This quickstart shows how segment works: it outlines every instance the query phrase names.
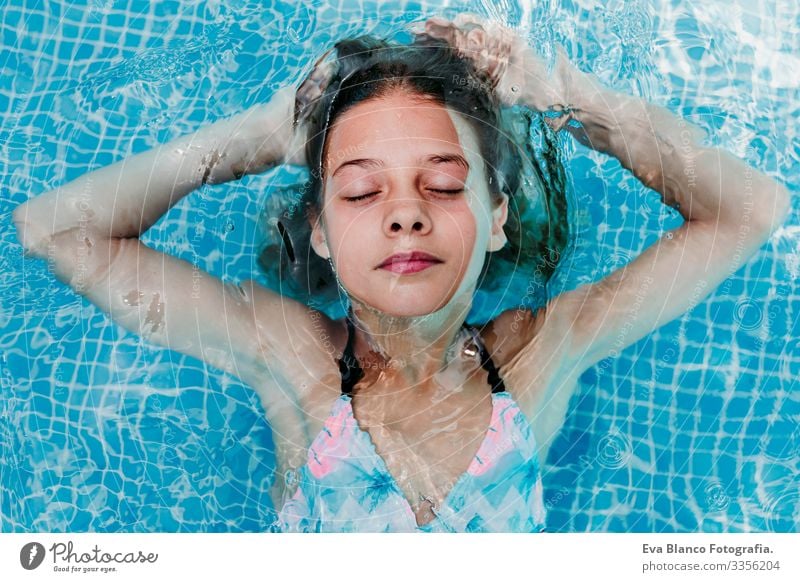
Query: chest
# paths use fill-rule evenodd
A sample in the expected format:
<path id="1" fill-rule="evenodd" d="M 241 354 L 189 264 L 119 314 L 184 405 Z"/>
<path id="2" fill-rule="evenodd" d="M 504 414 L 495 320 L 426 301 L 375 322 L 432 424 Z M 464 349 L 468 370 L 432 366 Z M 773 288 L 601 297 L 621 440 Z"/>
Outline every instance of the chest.
<path id="1" fill-rule="evenodd" d="M 359 424 L 361 435 L 366 440 L 377 456 L 377 461 L 391 477 L 415 515 L 418 525 L 426 524 L 435 518 L 437 510 L 444 505 L 450 492 L 467 471 L 484 441 L 492 420 L 493 402 L 487 386 L 482 384 L 477 398 L 468 390 L 465 395 L 453 396 L 444 401 L 406 408 L 402 403 L 395 403 L 388 419 L 386 410 L 371 410 L 365 400 L 360 403 L 357 397 L 352 400 L 354 416 Z"/>

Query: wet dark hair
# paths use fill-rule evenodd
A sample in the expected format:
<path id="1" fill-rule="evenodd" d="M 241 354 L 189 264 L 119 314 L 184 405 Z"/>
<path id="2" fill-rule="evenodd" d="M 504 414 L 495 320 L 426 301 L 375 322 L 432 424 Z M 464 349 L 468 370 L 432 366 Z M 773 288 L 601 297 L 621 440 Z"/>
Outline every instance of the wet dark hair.
<path id="1" fill-rule="evenodd" d="M 501 250 L 488 254 L 479 282 L 479 289 L 490 291 L 492 286 L 501 285 L 515 269 L 523 269 L 528 279 L 537 276 L 543 285 L 552 274 L 567 242 L 568 236 L 565 172 L 559 154 L 555 132 L 545 123 L 541 115 L 521 107 L 501 109 L 489 79 L 458 54 L 444 41 L 419 34 L 412 44 L 393 44 L 372 35 L 338 41 L 334 47 L 336 65 L 331 80 L 320 97 L 310 104 L 298 104 L 299 114 L 307 119 L 309 130 L 306 152 L 311 179 L 300 185 L 286 189 L 281 197 L 289 203 L 275 220 L 275 203 L 270 203 L 267 213 L 267 243 L 260 254 L 259 263 L 284 294 L 320 308 L 339 299 L 339 289 L 329 261 L 318 256 L 311 247 L 309 217 L 318 216 L 322 207 L 324 159 L 328 130 L 339 116 L 359 103 L 385 96 L 394 90 L 401 89 L 461 113 L 477 133 L 492 199 L 498 203 L 501 191 L 509 197 L 508 217 L 504 230 L 509 243 Z"/>

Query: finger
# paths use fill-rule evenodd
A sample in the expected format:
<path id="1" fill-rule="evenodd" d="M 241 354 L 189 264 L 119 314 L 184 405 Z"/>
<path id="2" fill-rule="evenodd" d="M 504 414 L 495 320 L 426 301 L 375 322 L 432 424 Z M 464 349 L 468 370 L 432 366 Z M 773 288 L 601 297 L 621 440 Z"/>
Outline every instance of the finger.
<path id="1" fill-rule="evenodd" d="M 471 25 L 476 25 L 483 26 L 485 21 L 484 19 L 473 13 L 466 12 L 458 14 L 454 20 L 454 24 L 458 26 Z"/>
<path id="2" fill-rule="evenodd" d="M 312 70 L 312 74 L 322 67 L 320 66 L 323 65 L 328 58 L 335 50 L 335 48 L 330 48 L 317 59 Z"/>
<path id="3" fill-rule="evenodd" d="M 425 32 L 425 22 L 413 22 L 409 23 L 407 27 L 409 31 L 417 35 L 421 34 Z"/>
<path id="4" fill-rule="evenodd" d="M 466 34 L 467 46 L 470 50 L 478 52 L 485 46 L 486 40 L 485 30 L 478 28 L 469 30 Z"/>
<path id="5" fill-rule="evenodd" d="M 426 24 L 429 23 L 436 26 L 451 26 L 451 21 L 442 17 L 438 17 L 434 16 L 427 19 Z"/>
<path id="6" fill-rule="evenodd" d="M 545 116 L 544 121 L 550 126 L 553 131 L 558 132 L 566 126 L 569 131 L 570 127 L 567 125 L 570 120 L 570 115 L 565 114 L 557 117 L 553 117 Z"/>
<path id="7" fill-rule="evenodd" d="M 323 90 L 327 87 L 330 82 L 333 75 L 334 63 L 330 62 L 325 62 L 316 69 L 312 74 L 312 79 L 314 83 L 316 83 L 319 88 Z"/>
<path id="8" fill-rule="evenodd" d="M 301 83 L 297 91 L 297 98 L 301 103 L 304 106 L 317 99 L 322 95 L 332 79 L 334 70 L 336 65 L 333 61 L 325 60 L 331 51 L 328 51 L 316 62 L 315 67 L 305 80 Z"/>
<path id="9" fill-rule="evenodd" d="M 502 40 L 492 36 L 488 44 L 488 57 L 487 70 L 491 78 L 499 80 L 504 73 L 508 60 L 508 50 Z"/>
<path id="10" fill-rule="evenodd" d="M 451 40 L 454 27 L 450 22 L 443 19 L 438 18 L 436 19 L 429 19 L 425 24 L 425 32 L 431 36 L 448 40 Z"/>
<path id="11" fill-rule="evenodd" d="M 492 34 L 496 25 L 495 23 L 471 13 L 463 13 L 458 15 L 454 20 L 454 24 L 460 29 L 466 32 L 476 29 L 482 30 L 488 34 Z"/>

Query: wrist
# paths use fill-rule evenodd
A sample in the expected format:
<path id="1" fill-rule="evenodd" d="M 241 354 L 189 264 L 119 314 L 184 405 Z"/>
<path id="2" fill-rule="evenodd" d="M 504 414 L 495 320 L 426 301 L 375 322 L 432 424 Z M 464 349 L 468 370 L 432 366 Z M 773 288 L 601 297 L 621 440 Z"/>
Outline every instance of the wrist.
<path id="1" fill-rule="evenodd" d="M 523 81 L 519 103 L 527 107 L 540 112 L 555 111 L 568 111 L 571 107 L 571 76 L 573 67 L 561 48 L 557 47 L 556 59 L 552 71 L 548 71 L 547 66 L 535 51 L 526 45 L 521 48 L 519 60 L 522 64 L 523 72 Z"/>
<path id="2" fill-rule="evenodd" d="M 527 60 L 526 70 L 531 72 L 526 77 L 521 99 L 522 104 L 537 111 L 546 112 L 561 113 L 560 117 L 548 119 L 551 126 L 558 130 L 565 126 L 570 119 L 583 123 L 602 113 L 604 105 L 608 110 L 608 91 L 592 74 L 583 72 L 573 65 L 561 47 L 557 45 L 555 61 L 551 72 L 547 71 L 545 66 L 531 48 Z"/>
<path id="3" fill-rule="evenodd" d="M 285 110 L 284 95 L 276 94 L 271 101 L 255 105 L 232 117 L 224 119 L 202 129 L 197 133 L 194 141 L 202 152 L 199 164 L 205 173 L 203 183 L 220 183 L 238 179 L 245 175 L 260 173 L 283 163 L 285 156 L 285 149 L 292 135 L 292 118 Z"/>

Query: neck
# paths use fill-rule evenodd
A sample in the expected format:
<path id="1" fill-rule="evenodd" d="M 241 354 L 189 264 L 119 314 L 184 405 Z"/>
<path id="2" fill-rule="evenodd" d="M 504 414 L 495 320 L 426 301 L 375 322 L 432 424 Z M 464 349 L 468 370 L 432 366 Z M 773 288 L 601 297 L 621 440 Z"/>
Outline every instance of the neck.
<path id="1" fill-rule="evenodd" d="M 355 336 L 354 352 L 364 368 L 374 366 L 381 370 L 391 370 L 393 377 L 400 379 L 404 385 L 421 388 L 430 384 L 434 377 L 447 369 L 450 364 L 456 361 L 462 361 L 464 357 L 474 358 L 474 350 L 466 350 L 472 343 L 472 337 L 468 330 L 462 328 L 469 306 L 455 301 L 433 313 L 420 316 L 402 317 L 387 314 L 351 298 L 352 306 L 351 316 L 355 325 Z"/>

